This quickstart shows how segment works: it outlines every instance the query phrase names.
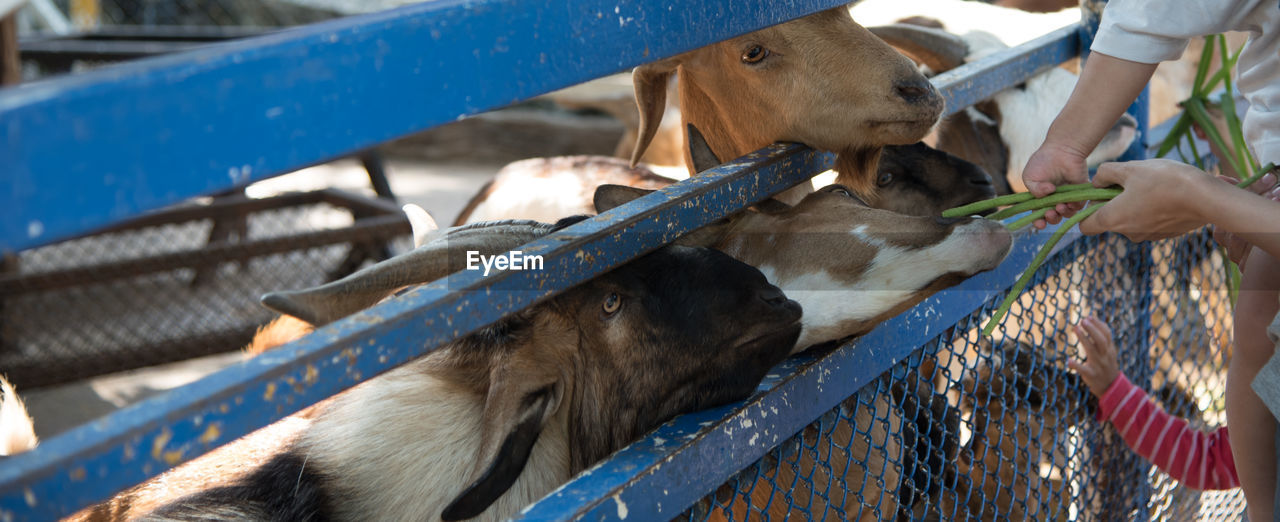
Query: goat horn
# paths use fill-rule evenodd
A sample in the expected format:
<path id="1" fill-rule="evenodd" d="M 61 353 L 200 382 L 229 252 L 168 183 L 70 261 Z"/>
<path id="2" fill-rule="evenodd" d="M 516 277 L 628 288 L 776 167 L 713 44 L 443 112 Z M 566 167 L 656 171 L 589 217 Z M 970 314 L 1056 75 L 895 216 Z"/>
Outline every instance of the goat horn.
<path id="1" fill-rule="evenodd" d="M 419 206 L 411 203 L 403 206 L 402 208 L 411 224 L 411 229 L 415 248 L 427 243 L 434 238 L 432 233 L 438 230 L 439 226 L 429 213 Z"/>
<path id="2" fill-rule="evenodd" d="M 945 31 L 911 24 L 891 24 L 891 25 L 868 27 L 869 31 L 889 44 L 915 57 L 921 62 L 937 73 L 948 71 L 964 64 L 969 51 L 967 43 L 960 37 Z"/>
<path id="3" fill-rule="evenodd" d="M 434 281 L 465 266 L 467 251 L 474 251 L 484 255 L 506 252 L 547 234 L 551 229 L 551 225 L 530 221 L 501 221 L 451 228 L 433 240 L 409 252 L 381 262 L 327 284 L 303 290 L 273 292 L 262 296 L 261 303 L 269 309 L 292 316 L 317 326 L 326 324 L 369 307 L 404 287 Z"/>

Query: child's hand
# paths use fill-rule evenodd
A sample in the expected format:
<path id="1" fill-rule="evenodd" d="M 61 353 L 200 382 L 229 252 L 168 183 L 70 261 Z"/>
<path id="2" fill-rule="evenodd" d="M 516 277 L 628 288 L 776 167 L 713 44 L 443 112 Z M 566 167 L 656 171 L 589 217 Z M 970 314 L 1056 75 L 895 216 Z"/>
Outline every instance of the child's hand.
<path id="1" fill-rule="evenodd" d="M 1101 398 L 1119 374 L 1117 355 L 1111 331 L 1106 324 L 1094 317 L 1087 317 L 1074 328 L 1087 357 L 1084 361 L 1068 360 L 1068 367 L 1077 372 L 1089 387 L 1092 393 Z"/>

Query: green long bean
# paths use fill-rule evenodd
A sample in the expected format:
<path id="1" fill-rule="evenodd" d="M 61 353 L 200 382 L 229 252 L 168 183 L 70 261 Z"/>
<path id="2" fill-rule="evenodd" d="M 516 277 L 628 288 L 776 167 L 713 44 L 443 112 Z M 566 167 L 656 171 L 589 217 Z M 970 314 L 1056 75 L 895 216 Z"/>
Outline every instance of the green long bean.
<path id="1" fill-rule="evenodd" d="M 980 212 L 1002 206 L 1014 204 L 1030 200 L 1035 197 L 1029 193 L 1017 193 L 976 202 L 943 211 L 942 216 L 947 218 L 962 217 L 976 214 Z"/>
<path id="2" fill-rule="evenodd" d="M 1026 211 L 1052 207 L 1060 203 L 1077 202 L 1092 200 L 1098 200 L 1103 201 L 1112 199 L 1120 193 L 1120 189 L 1109 189 L 1095 189 L 1075 190 L 1062 193 L 1055 193 L 1045 197 L 1031 200 L 1010 207 L 990 215 L 988 219 L 998 220 L 1014 216 Z"/>
<path id="3" fill-rule="evenodd" d="M 943 211 L 942 216 L 947 218 L 962 217 L 972 215 L 1001 206 L 1012 205 L 1034 201 L 1035 197 L 1030 193 L 1025 192 L 997 197 L 968 204 Z M 1059 194 L 1069 192 L 1075 192 L 1095 188 L 1089 183 L 1060 185 L 1053 194 Z"/>
<path id="4" fill-rule="evenodd" d="M 1063 222 L 1061 226 L 1054 232 L 1041 248 L 1027 268 L 1022 274 L 983 329 L 983 335 L 990 336 L 998 322 L 1006 315 L 1013 303 L 1025 288 L 1035 271 L 1039 268 L 1053 248 L 1070 229 L 1091 215 L 1104 205 L 1096 204 L 1090 206 Z"/>
<path id="5" fill-rule="evenodd" d="M 1026 227 L 1038 220 L 1043 219 L 1049 210 L 1047 207 L 1035 211 L 1005 226 L 1011 231 L 1016 231 Z"/>
<path id="6" fill-rule="evenodd" d="M 1241 181 L 1237 184 L 1237 188 L 1246 188 L 1276 168 L 1274 163 L 1269 162 L 1256 171 L 1253 175 L 1248 178 Z"/>

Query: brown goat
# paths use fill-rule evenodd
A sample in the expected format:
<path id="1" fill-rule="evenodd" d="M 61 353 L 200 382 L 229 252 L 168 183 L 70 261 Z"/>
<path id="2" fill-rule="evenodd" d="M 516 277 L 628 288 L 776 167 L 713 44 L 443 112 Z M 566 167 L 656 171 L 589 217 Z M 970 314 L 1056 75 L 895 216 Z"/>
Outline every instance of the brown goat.
<path id="1" fill-rule="evenodd" d="M 971 432 L 971 439 L 961 447 L 956 460 L 955 486 L 947 485 L 933 497 L 926 511 L 943 519 L 990 519 L 994 517 L 1016 520 L 1067 519 L 1068 511 L 1065 502 L 1073 497 L 1065 490 L 1067 483 L 1054 475 L 1067 466 L 1059 447 L 1067 430 L 1081 422 L 1095 403 L 1077 375 L 1053 364 L 1043 351 L 1022 343 L 1004 342 L 995 348 L 988 338 L 982 338 L 973 349 L 965 350 L 963 357 L 977 359 L 963 362 L 959 353 L 948 353 L 943 364 L 950 367 L 949 375 L 961 375 L 958 404 Z M 923 506 L 916 505 L 918 516 Z"/>
<path id="2" fill-rule="evenodd" d="M 633 77 L 641 116 L 639 138 L 631 160 L 636 163 L 656 134 L 666 107 L 668 82 L 677 71 L 681 112 L 685 123 L 695 125 L 704 135 L 718 158 L 736 158 L 778 141 L 801 142 L 818 149 L 837 152 L 837 181 L 862 194 L 874 191 L 874 171 L 882 146 L 914 143 L 926 135 L 940 116 L 944 104 L 939 94 L 908 60 L 854 21 L 843 6 L 758 31 L 636 68 Z M 780 198 L 791 204 L 812 189 L 801 185 Z"/>

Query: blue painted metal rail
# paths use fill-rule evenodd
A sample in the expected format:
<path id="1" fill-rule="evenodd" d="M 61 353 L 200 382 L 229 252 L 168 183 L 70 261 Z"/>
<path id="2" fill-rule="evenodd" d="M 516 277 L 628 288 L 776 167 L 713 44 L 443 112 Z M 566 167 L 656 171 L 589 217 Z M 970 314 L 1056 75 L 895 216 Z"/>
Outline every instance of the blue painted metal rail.
<path id="1" fill-rule="evenodd" d="M 0 189 L 0 251 L 19 250 L 74 236 L 194 196 L 221 191 L 354 152 L 385 141 L 811 13 L 844 4 L 834 0 L 794 0 L 731 10 L 728 4 L 693 1 L 593 0 L 532 5 L 514 0 L 443 0 L 305 27 L 0 92 L 0 170 L 7 179 Z"/>
<path id="2" fill-rule="evenodd" d="M 81 233 L 182 199 L 291 170 L 385 140 L 839 4 L 809 0 L 733 14 L 692 1 L 672 6 L 625 0 L 550 7 L 535 13 L 505 1 L 439 2 L 325 24 L 0 93 L 0 162 L 9 181 L 0 197 L 0 250 L 20 249 Z M 521 248 L 545 258 L 546 271 L 453 275 L 447 289 L 433 284 L 321 329 L 303 340 L 45 441 L 37 450 L 8 459 L 0 469 L 0 518 L 50 518 L 63 516 L 409 360 L 802 181 L 829 165 L 831 158 L 798 145 L 775 145 Z M 1025 240 L 1002 267 L 931 299 L 864 338 L 857 352 L 846 347 L 818 360 L 798 359 L 784 363 L 748 403 L 682 417 L 601 465 L 590 478 L 578 478 L 526 513 L 529 518 L 614 517 L 605 499 L 671 498 L 660 503 L 631 502 L 633 515 L 673 516 L 733 473 L 730 467 L 680 455 L 719 455 L 736 446 L 724 429 L 780 400 L 813 404 L 769 419 L 764 433 L 788 436 L 1012 283 L 1039 243 Z M 952 112 L 1075 55 L 1080 45 L 1077 29 L 1068 28 L 936 78 Z M 839 384 L 816 395 L 813 380 L 826 371 L 840 372 Z M 734 456 L 738 468 L 759 457 L 767 444 Z M 686 27 L 718 27 L 714 32 L 685 32 Z"/>

